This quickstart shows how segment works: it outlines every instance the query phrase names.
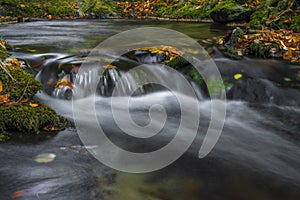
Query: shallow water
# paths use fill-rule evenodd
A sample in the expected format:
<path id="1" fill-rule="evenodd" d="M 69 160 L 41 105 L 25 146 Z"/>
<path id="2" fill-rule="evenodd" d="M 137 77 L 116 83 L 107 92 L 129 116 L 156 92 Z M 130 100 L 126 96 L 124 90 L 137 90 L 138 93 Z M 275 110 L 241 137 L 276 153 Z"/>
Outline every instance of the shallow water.
<path id="1" fill-rule="evenodd" d="M 27 137 L 21 137 L 0 145 L 0 195 L 0 199 L 60 199 L 64 200 L 73 199 L 107 199 L 111 200 L 130 199 L 172 200 L 187 199 L 210 199 L 214 200 L 225 199 L 300 199 L 300 148 L 299 144 L 300 118 L 300 107 L 284 106 L 269 104 L 251 104 L 240 101 L 218 101 L 219 104 L 226 105 L 227 113 L 223 130 L 219 139 L 213 150 L 203 159 L 198 159 L 198 153 L 207 129 L 211 115 L 211 101 L 203 99 L 199 101 L 178 93 L 185 102 L 195 101 L 199 104 L 197 108 L 190 108 L 200 113 L 200 120 L 196 138 L 188 150 L 175 162 L 167 167 L 156 172 L 141 174 L 129 174 L 113 170 L 98 162 L 90 153 L 97 149 L 97 144 L 83 147 L 75 129 L 70 128 L 51 137 L 46 137 L 39 140 L 33 140 Z M 196 39 L 205 39 L 224 34 L 227 30 L 214 28 L 209 24 L 142 21 L 120 20 L 113 21 L 109 20 L 80 20 L 76 21 L 44 21 L 21 24 L 7 25 L 1 25 L 1 35 L 17 48 L 14 55 L 33 58 L 40 53 L 54 53 L 59 56 L 64 56 L 56 53 L 69 54 L 94 47 L 109 36 L 133 28 L 143 26 L 158 26 L 178 30 Z M 91 114 L 86 105 L 95 104 L 97 119 L 110 140 L 122 148 L 136 152 L 147 152 L 161 148 L 174 138 L 180 122 L 181 114 L 187 117 L 191 114 L 186 110 L 181 110 L 173 92 L 157 92 L 142 96 L 132 97 L 127 105 L 125 97 L 115 97 L 116 111 L 122 116 L 129 106 L 132 120 L 139 125 L 144 126 L 151 122 L 149 114 L 149 110 L 153 104 L 160 104 L 168 115 L 163 128 L 158 135 L 145 139 L 134 138 L 123 131 L 119 128 L 113 118 L 111 107 L 111 98 L 99 97 L 87 97 L 73 101 L 77 110 L 81 110 L 81 117 L 76 119 L 78 123 L 87 124 L 90 120 Z M 41 92 L 37 97 L 53 108 L 60 114 L 72 120 L 74 119 L 72 102 L 53 98 Z M 264 72 L 275 79 L 274 72 L 270 73 L 269 61 L 262 61 L 254 66 L 251 60 L 240 64 L 247 71 L 253 68 L 262 70 L 259 76 L 270 79 Z M 56 155 L 55 159 L 48 163 L 35 163 L 35 157 L 43 153 L 52 153 Z M 152 109 L 153 114 L 162 115 L 162 108 Z M 184 125 L 187 131 L 193 128 L 190 122 Z M 236 61 L 229 61 L 225 58 L 225 64 L 232 63 L 236 66 Z M 90 129 L 96 129 L 98 124 L 91 124 Z M 120 118 L 124 123 L 128 122 L 126 118 Z M 281 65 L 276 60 L 272 65 Z M 153 124 L 161 123 L 154 119 Z M 231 68 L 223 72 L 230 73 Z"/>

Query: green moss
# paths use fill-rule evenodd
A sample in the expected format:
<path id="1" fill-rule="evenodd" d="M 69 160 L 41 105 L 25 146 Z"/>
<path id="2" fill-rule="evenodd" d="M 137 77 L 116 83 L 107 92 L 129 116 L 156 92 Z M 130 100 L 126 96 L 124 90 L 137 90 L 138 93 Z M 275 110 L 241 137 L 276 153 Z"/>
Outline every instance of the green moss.
<path id="1" fill-rule="evenodd" d="M 202 77 L 197 70 L 193 68 L 189 73 L 189 75 L 197 84 L 201 85 L 203 82 L 203 78 Z"/>
<path id="2" fill-rule="evenodd" d="M 31 74 L 25 72 L 22 68 L 13 66 L 5 66 L 0 68 L 0 81 L 2 82 L 3 86 L 3 90 L 0 94 L 9 94 L 9 100 L 17 102 L 23 99 L 29 99 L 29 100 L 33 98 L 37 91 L 41 89 L 41 83 L 34 79 Z M 3 69 L 5 68 L 6 70 Z"/>
<path id="3" fill-rule="evenodd" d="M 300 15 L 297 15 L 293 16 L 291 24 L 291 29 L 296 32 L 299 31 L 300 31 Z"/>
<path id="4" fill-rule="evenodd" d="M 0 142 L 3 142 L 9 140 L 9 138 L 10 138 L 8 134 L 4 133 L 1 133 L 1 128 L 3 127 L 0 127 Z"/>
<path id="5" fill-rule="evenodd" d="M 0 61 L 2 61 L 6 59 L 10 54 L 7 50 L 3 45 L 0 45 Z"/>
<path id="6" fill-rule="evenodd" d="M 209 11 L 209 13 L 212 12 L 219 11 L 223 9 L 227 9 L 229 10 L 234 9 L 238 7 L 236 2 L 233 0 L 225 0 L 227 1 L 222 1 L 217 4 Z"/>
<path id="7" fill-rule="evenodd" d="M 269 14 L 271 10 L 270 8 L 262 8 L 258 10 L 253 14 L 252 14 L 249 24 L 250 27 L 256 29 L 261 27 L 262 24 L 263 26 L 268 19 L 269 15 Z"/>
<path id="8" fill-rule="evenodd" d="M 188 64 L 189 62 L 185 59 L 182 57 L 178 57 L 170 61 L 166 62 L 166 66 L 167 65 L 172 68 L 177 69 L 182 67 Z"/>
<path id="9" fill-rule="evenodd" d="M 46 1 L 34 0 L 29 1 L 25 0 L 3 0 L 0 2 L 6 15 L 9 16 L 39 17 L 43 17 L 45 14 L 49 14 L 60 17 L 69 16 L 79 16 L 78 10 L 73 7 L 72 3 L 78 2 L 73 0 L 61 0 L 63 1 L 50 0 Z M 91 14 L 92 12 L 97 15 L 104 15 L 112 12 L 112 8 L 111 8 L 114 3 L 113 1 L 105 0 L 89 0 L 87 1 L 80 1 L 81 5 L 81 12 L 87 15 Z"/>
<path id="10" fill-rule="evenodd" d="M 112 7 L 107 3 L 105 3 L 101 1 L 97 1 L 96 3 L 91 10 L 91 12 L 97 15 L 98 16 L 106 16 L 104 15 L 108 14 L 112 13 Z"/>
<path id="11" fill-rule="evenodd" d="M 9 131 L 17 131 L 26 133 L 38 133 L 40 129 L 51 130 L 56 130 L 60 129 L 66 125 L 66 121 L 56 114 L 54 110 L 44 105 L 36 107 L 32 107 L 28 104 L 22 104 L 20 105 L 12 106 L 8 106 L 0 105 L 0 128 L 1 126 L 0 132 Z"/>

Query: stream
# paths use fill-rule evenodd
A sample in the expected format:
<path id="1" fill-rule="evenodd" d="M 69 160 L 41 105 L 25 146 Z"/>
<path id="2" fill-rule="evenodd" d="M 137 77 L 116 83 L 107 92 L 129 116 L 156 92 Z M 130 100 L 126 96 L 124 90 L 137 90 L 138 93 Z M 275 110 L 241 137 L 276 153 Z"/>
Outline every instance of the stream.
<path id="1" fill-rule="evenodd" d="M 142 200 L 199 200 L 203 199 L 216 200 L 248 199 L 263 200 L 300 200 L 300 89 L 282 87 L 283 79 L 300 70 L 299 66 L 286 63 L 273 59 L 268 60 L 245 58 L 241 61 L 231 60 L 223 57 L 216 52 L 214 60 L 223 77 L 231 77 L 240 72 L 256 80 L 252 82 L 246 79 L 237 83 L 228 94 L 228 101 L 216 100 L 218 104 L 226 105 L 226 117 L 220 138 L 210 153 L 206 157 L 199 159 L 198 154 L 210 121 L 212 101 L 198 94 L 197 100 L 179 93 L 180 98 L 189 103 L 197 102 L 198 107 L 181 110 L 175 94 L 167 90 L 150 92 L 130 98 L 129 105 L 125 96 L 113 97 L 116 104 L 115 111 L 122 116 L 128 107 L 133 121 L 141 126 L 145 126 L 151 122 L 158 124 L 159 120 L 149 118 L 165 113 L 167 117 L 164 126 L 157 135 L 147 138 L 134 138 L 128 135 L 116 124 L 112 111 L 112 97 L 96 96 L 88 96 L 71 101 L 55 98 L 43 92 L 38 93 L 36 97 L 54 109 L 59 114 L 73 121 L 73 106 L 75 105 L 81 116 L 76 118 L 78 124 L 89 124 L 91 114 L 86 106 L 94 103 L 98 121 L 108 138 L 115 144 L 129 151 L 141 153 L 153 151 L 166 145 L 174 138 L 180 123 L 180 117 L 189 117 L 192 109 L 201 115 L 195 140 L 183 155 L 173 163 L 157 171 L 146 173 L 134 174 L 117 171 L 102 164 L 90 153 L 98 147 L 94 144 L 84 146 L 75 128 L 71 127 L 57 133 L 32 136 L 16 134 L 10 141 L 0 144 L 0 200 L 18 199 L 27 200 L 42 199 L 69 200 Z M 196 40 L 201 40 L 221 36 L 227 33 L 226 28 L 209 24 L 126 20 L 58 20 L 56 21 L 42 21 L 5 25 L 0 25 L 0 33 L 14 48 L 12 55 L 32 63 L 38 62 L 42 58 L 44 69 L 49 68 L 61 61 L 76 61 L 78 57 L 69 56 L 85 53 L 107 38 L 123 31 L 135 28 L 156 26 L 180 31 Z M 47 153 L 55 156 L 54 160 L 47 162 L 37 162 L 36 156 Z M 187 133 L 193 131 L 192 122 L 182 125 Z M 99 124 L 89 125 L 89 130 L 96 130 Z M 154 105 L 160 104 L 164 109 L 152 109 Z M 39 76 L 44 77 L 50 74 L 46 70 Z M 122 123 L 127 123 L 126 117 L 119 119 Z M 166 75 L 163 78 L 171 80 L 170 76 Z"/>

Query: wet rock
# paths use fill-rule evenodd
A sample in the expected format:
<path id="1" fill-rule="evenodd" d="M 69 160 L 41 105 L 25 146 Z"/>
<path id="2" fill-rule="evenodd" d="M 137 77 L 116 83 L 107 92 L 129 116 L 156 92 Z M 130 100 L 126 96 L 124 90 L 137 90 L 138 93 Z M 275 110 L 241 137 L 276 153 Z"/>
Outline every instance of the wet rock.
<path id="1" fill-rule="evenodd" d="M 245 10 L 240 8 L 232 9 L 223 8 L 223 9 L 216 11 L 211 12 L 210 15 L 214 22 L 225 24 L 232 22 L 249 21 L 250 19 L 250 17 L 254 11 L 252 10 Z"/>
<path id="2" fill-rule="evenodd" d="M 103 67 L 106 69 L 102 72 L 98 86 L 100 95 L 105 96 L 111 96 L 114 88 L 116 85 L 116 84 L 120 77 L 121 79 L 121 74 L 119 70 L 116 66 L 112 65 L 108 65 Z"/>
<path id="3" fill-rule="evenodd" d="M 276 86 L 273 82 L 265 79 L 241 79 L 236 82 L 232 88 L 228 91 L 227 96 L 229 99 L 236 100 L 241 100 L 246 101 L 252 103 L 261 104 L 269 104 L 269 103 L 278 105 L 295 106 L 300 106 L 300 101 L 299 103 L 300 95 L 300 91 L 296 89 L 290 88 L 285 88 Z"/>

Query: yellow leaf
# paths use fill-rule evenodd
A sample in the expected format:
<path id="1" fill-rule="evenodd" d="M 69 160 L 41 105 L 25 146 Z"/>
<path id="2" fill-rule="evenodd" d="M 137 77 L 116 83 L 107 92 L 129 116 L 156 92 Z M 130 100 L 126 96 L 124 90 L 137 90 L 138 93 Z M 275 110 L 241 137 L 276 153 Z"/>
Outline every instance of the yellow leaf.
<path id="1" fill-rule="evenodd" d="M 23 4 L 20 4 L 21 9 L 22 8 L 23 8 L 27 7 Z"/>
<path id="2" fill-rule="evenodd" d="M 235 74 L 234 77 L 234 79 L 238 80 L 238 79 L 242 78 L 242 74 Z"/>
<path id="3" fill-rule="evenodd" d="M 221 38 L 216 42 L 218 45 L 222 45 L 224 43 L 224 39 L 222 38 Z"/>
<path id="4" fill-rule="evenodd" d="M 3 86 L 1 81 L 0 83 L 0 92 L 4 91 L 3 90 Z"/>
<path id="5" fill-rule="evenodd" d="M 34 107 L 32 108 L 37 107 L 40 105 L 36 103 L 29 103 L 30 107 Z"/>
<path id="6" fill-rule="evenodd" d="M 56 156 L 55 154 L 51 153 L 43 153 L 38 155 L 37 155 L 35 159 L 36 162 L 39 163 L 48 163 L 54 161 L 54 160 Z"/>
<path id="7" fill-rule="evenodd" d="M 55 88 L 60 88 L 60 86 L 63 86 L 61 85 L 66 86 L 67 86 L 71 88 L 72 89 L 73 89 L 73 85 L 71 81 L 70 82 L 66 76 L 65 75 L 62 79 L 55 84 Z"/>
<path id="8" fill-rule="evenodd" d="M 187 51 L 188 53 L 196 55 L 197 54 L 199 54 L 199 51 L 195 49 L 188 48 Z"/>

